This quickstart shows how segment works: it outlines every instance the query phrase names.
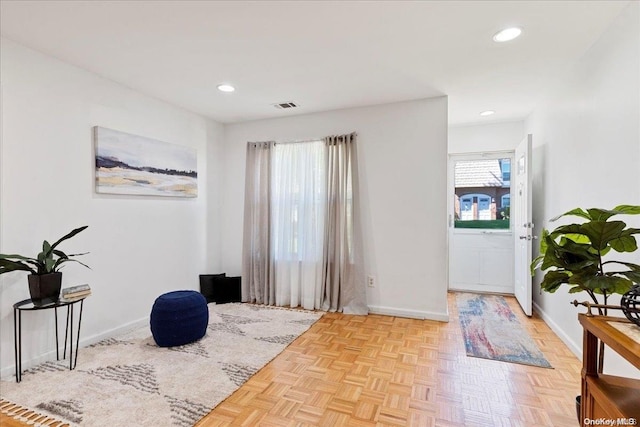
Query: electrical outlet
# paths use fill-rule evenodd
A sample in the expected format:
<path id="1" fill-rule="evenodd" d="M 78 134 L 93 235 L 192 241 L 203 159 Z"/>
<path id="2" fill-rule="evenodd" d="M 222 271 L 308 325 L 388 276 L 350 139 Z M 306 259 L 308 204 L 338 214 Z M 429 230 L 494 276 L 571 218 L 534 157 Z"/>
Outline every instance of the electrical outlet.
<path id="1" fill-rule="evenodd" d="M 373 276 L 368 276 L 367 279 L 367 286 L 371 288 L 374 288 L 375 286 L 375 277 Z"/>

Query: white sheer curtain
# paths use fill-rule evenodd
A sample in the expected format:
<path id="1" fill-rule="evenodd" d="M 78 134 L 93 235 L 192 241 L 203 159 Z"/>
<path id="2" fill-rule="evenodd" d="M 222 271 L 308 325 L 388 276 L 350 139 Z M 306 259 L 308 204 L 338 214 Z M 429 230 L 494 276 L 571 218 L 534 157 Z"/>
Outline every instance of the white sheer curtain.
<path id="1" fill-rule="evenodd" d="M 326 200 L 326 170 L 325 166 L 326 148 L 322 140 L 304 143 L 276 144 L 273 150 L 271 224 L 271 235 L 274 259 L 275 286 L 276 306 L 301 306 L 306 309 L 314 309 L 322 307 L 322 261 Z"/>

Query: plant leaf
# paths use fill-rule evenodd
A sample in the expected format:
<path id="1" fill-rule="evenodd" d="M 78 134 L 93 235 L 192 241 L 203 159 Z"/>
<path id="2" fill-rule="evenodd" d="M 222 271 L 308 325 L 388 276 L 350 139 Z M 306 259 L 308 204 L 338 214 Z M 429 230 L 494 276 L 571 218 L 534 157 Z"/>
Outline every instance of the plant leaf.
<path id="1" fill-rule="evenodd" d="M 89 266 L 77 260 L 68 258 L 59 258 L 57 262 L 55 263 L 54 268 L 53 266 L 55 272 L 56 271 L 60 268 L 61 268 L 62 264 L 66 262 L 75 262 L 80 264 L 89 269 L 91 269 Z"/>
<path id="2" fill-rule="evenodd" d="M 626 215 L 640 214 L 640 206 L 630 205 L 620 205 L 611 210 L 595 208 L 587 209 L 588 212 L 592 220 L 599 221 L 607 221 L 611 217 L 615 215 L 625 214 Z"/>
<path id="3" fill-rule="evenodd" d="M 632 263 L 626 262 L 616 261 L 617 264 L 621 264 L 626 266 L 633 271 L 637 271 L 640 272 L 640 265 Z"/>
<path id="4" fill-rule="evenodd" d="M 89 254 L 91 252 L 83 252 L 85 253 L 69 254 L 66 256 L 70 258 L 72 257 L 81 256 Z"/>
<path id="5" fill-rule="evenodd" d="M 602 250 L 607 247 L 607 246 L 611 240 L 619 238 L 626 225 L 623 221 L 613 221 L 609 222 L 605 221 L 592 221 L 582 224 L 571 224 L 559 227 L 551 232 L 551 236 L 555 238 L 561 235 L 568 234 L 581 234 L 588 237 L 593 247 L 598 250 Z"/>
<path id="6" fill-rule="evenodd" d="M 578 273 L 591 266 L 597 266 L 600 257 L 590 251 L 591 245 L 587 244 L 580 244 L 568 239 L 561 238 L 560 243 L 557 243 L 548 236 L 547 243 L 549 249 L 545 255 L 545 259 L 542 264 L 542 269 L 545 270 L 551 267 L 557 267 L 574 273 Z"/>
<path id="7" fill-rule="evenodd" d="M 59 250 L 54 249 L 53 252 L 56 255 L 60 258 L 68 258 L 70 257 L 63 252 Z"/>
<path id="8" fill-rule="evenodd" d="M 540 245 L 539 250 L 540 248 L 540 254 L 544 254 L 546 252 L 547 248 L 547 242 L 546 238 L 549 236 L 549 232 L 547 229 L 543 229 L 541 235 L 540 241 Z"/>
<path id="9" fill-rule="evenodd" d="M 23 256 L 16 254 L 0 254 L 0 259 L 4 259 L 12 261 L 18 260 L 21 261 L 37 266 L 38 264 L 38 260 L 33 258 Z"/>
<path id="10" fill-rule="evenodd" d="M 585 279 L 582 284 L 586 288 L 590 289 L 596 293 L 601 294 L 605 291 L 608 293 L 624 293 L 628 291 L 634 283 L 626 277 L 612 276 L 604 276 L 593 276 Z"/>
<path id="11" fill-rule="evenodd" d="M 591 243 L 596 249 L 601 250 L 607 247 L 610 241 L 618 238 L 626 226 L 625 222 L 619 221 L 613 221 L 609 222 L 603 221 L 593 221 L 581 225 L 581 228 L 591 241 Z"/>
<path id="12" fill-rule="evenodd" d="M 50 246 L 53 248 L 57 247 L 60 243 L 76 235 L 89 227 L 87 226 L 83 226 L 73 230 L 69 233 L 66 235 L 62 237 L 52 245 Z"/>
<path id="13" fill-rule="evenodd" d="M 640 214 L 640 205 L 620 205 L 616 207 L 612 210 L 620 214 L 633 215 Z"/>
<path id="14" fill-rule="evenodd" d="M 605 209 L 592 208 L 587 210 L 591 216 L 592 220 L 607 221 L 611 217 L 615 215 L 624 214 L 630 215 L 631 214 L 640 214 L 640 206 L 628 205 L 620 205 L 615 208 L 611 210 Z"/>
<path id="15" fill-rule="evenodd" d="M 565 216 L 577 216 L 589 220 L 598 220 L 605 221 L 613 215 L 622 214 L 631 215 L 640 214 L 640 206 L 636 205 L 620 205 L 611 210 L 592 208 L 586 211 L 581 208 L 576 208 L 550 219 L 551 223 Z"/>
<path id="16" fill-rule="evenodd" d="M 640 283 L 640 272 L 636 271 L 629 271 L 625 272 L 620 272 L 616 274 L 620 274 L 623 275 L 626 277 L 636 283 Z"/>
<path id="17" fill-rule="evenodd" d="M 27 264 L 23 262 L 10 260 L 3 257 L 0 261 L 0 274 L 21 270 L 22 271 L 28 271 L 35 274 L 37 272 Z"/>
<path id="18" fill-rule="evenodd" d="M 535 269 L 541 269 L 548 247 L 547 240 L 549 236 L 549 233 L 547 229 L 543 228 L 540 236 L 539 253 L 532 261 L 530 265 L 530 270 L 531 276 L 535 276 Z"/>
<path id="19" fill-rule="evenodd" d="M 53 248 L 51 246 L 48 241 L 45 240 L 43 243 L 43 251 L 45 258 L 47 258 L 51 257 L 52 252 Z"/>
<path id="20" fill-rule="evenodd" d="M 571 210 L 555 217 L 549 220 L 553 222 L 565 216 L 576 216 L 581 217 L 588 220 L 591 220 L 591 218 L 587 212 L 580 208 L 576 208 L 576 209 Z"/>
<path id="21" fill-rule="evenodd" d="M 45 273 L 50 273 L 55 271 L 54 268 L 56 261 L 52 258 L 47 258 L 44 265 Z"/>
<path id="22" fill-rule="evenodd" d="M 78 256 L 82 256 L 90 253 L 89 252 L 72 254 L 68 254 L 68 255 L 61 251 L 56 249 L 52 252 L 55 254 L 59 257 L 62 258 L 69 258 Z"/>
<path id="23" fill-rule="evenodd" d="M 636 234 L 640 234 L 640 229 L 634 228 L 629 228 L 621 231 L 619 238 L 611 240 L 609 244 L 612 248 L 618 252 L 632 252 L 638 249 L 636 238 L 632 235 Z"/>
<path id="24" fill-rule="evenodd" d="M 611 217 L 617 214 L 617 212 L 609 210 L 596 208 L 589 208 L 591 209 L 587 209 L 587 211 L 592 221 L 606 221 Z"/>
<path id="25" fill-rule="evenodd" d="M 547 242 L 548 248 L 543 259 L 540 269 L 544 271 L 552 267 L 563 268 L 565 264 L 559 256 L 559 251 L 556 249 L 560 247 L 549 237 L 547 237 Z"/>
<path id="26" fill-rule="evenodd" d="M 539 269 L 541 266 L 544 259 L 545 255 L 541 253 L 537 257 L 533 259 L 530 265 L 530 272 L 531 276 L 535 276 L 535 270 Z"/>
<path id="27" fill-rule="evenodd" d="M 563 236 L 564 237 L 575 242 L 576 243 L 586 244 L 590 244 L 591 243 L 587 235 L 581 234 L 568 233 Z"/>
<path id="28" fill-rule="evenodd" d="M 556 291 L 561 285 L 568 282 L 570 276 L 567 272 L 552 270 L 546 273 L 540 286 L 542 290 L 552 293 Z"/>
<path id="29" fill-rule="evenodd" d="M 637 242 L 634 236 L 622 236 L 618 238 L 611 240 L 609 243 L 612 249 L 618 252 L 633 252 L 638 249 Z"/>

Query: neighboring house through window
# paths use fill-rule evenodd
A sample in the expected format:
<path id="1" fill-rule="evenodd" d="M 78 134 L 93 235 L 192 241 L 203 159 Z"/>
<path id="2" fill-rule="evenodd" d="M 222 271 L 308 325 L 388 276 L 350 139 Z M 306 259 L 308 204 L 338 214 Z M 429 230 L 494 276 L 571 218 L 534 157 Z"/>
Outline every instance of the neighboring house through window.
<path id="1" fill-rule="evenodd" d="M 511 158 L 502 158 L 500 159 L 463 160 L 455 162 L 454 180 L 455 190 L 455 228 L 477 228 L 510 229 L 510 184 Z"/>

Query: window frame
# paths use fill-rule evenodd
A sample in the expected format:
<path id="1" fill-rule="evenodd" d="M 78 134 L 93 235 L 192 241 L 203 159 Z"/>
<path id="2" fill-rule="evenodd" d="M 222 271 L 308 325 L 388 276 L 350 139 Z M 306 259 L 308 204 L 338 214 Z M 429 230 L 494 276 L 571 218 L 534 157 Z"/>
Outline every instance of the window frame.
<path id="1" fill-rule="evenodd" d="M 513 222 L 510 218 L 508 229 L 472 228 L 455 228 L 455 168 L 456 162 L 461 161 L 495 160 L 506 159 L 510 159 L 510 165 L 512 170 L 515 159 L 515 150 L 500 150 L 502 151 L 459 153 L 450 153 L 448 156 L 448 192 L 447 199 L 448 227 L 450 231 L 456 234 L 472 234 L 476 235 L 483 234 L 491 234 L 512 235 L 514 228 Z M 511 200 L 514 196 L 514 188 L 509 184 L 509 194 Z"/>

